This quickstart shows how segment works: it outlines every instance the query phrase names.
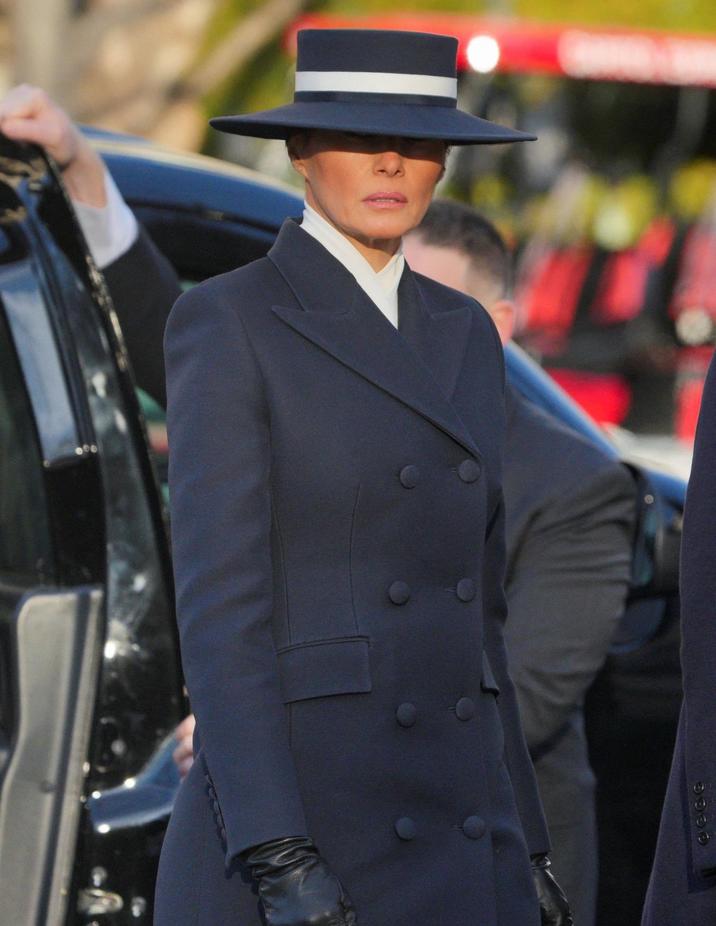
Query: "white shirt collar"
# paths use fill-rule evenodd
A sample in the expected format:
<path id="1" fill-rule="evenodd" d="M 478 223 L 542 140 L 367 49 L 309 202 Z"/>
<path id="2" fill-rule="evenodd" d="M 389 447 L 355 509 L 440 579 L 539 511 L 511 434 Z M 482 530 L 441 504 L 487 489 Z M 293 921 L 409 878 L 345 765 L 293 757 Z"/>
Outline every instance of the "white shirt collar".
<path id="1" fill-rule="evenodd" d="M 405 264 L 402 248 L 402 244 L 383 269 L 376 273 L 368 262 L 349 240 L 307 203 L 304 203 L 303 219 L 300 227 L 322 244 L 354 277 L 359 285 L 396 328 L 398 323 L 398 288 Z"/>

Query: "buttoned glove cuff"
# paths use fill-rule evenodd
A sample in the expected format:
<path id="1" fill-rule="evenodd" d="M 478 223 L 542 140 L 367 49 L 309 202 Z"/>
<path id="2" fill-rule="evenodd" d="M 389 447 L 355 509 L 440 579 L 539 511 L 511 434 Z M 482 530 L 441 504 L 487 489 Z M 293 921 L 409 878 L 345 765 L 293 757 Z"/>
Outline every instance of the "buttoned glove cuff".
<path id="1" fill-rule="evenodd" d="M 251 848 L 240 854 L 240 860 L 250 868 L 252 876 L 257 880 L 269 874 L 275 874 L 320 856 L 313 842 L 309 837 L 302 837 L 288 837 L 267 842 Z"/>
<path id="2" fill-rule="evenodd" d="M 546 853 L 539 853 L 530 856 L 531 866 L 533 870 L 538 869 L 547 869 L 551 868 L 551 861 Z"/>

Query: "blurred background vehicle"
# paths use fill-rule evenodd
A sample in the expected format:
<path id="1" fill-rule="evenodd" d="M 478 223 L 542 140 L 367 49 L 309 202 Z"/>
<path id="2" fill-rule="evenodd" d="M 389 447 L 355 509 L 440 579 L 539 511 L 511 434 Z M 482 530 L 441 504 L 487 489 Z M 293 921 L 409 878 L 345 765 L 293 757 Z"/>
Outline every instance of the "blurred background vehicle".
<path id="1" fill-rule="evenodd" d="M 150 923 L 158 851 L 179 780 L 171 758 L 172 732 L 189 707 L 184 696 L 174 616 L 164 494 L 166 443 L 162 411 L 135 389 L 120 329 L 100 273 L 95 268 L 58 179 L 38 151 L 0 139 L 0 660 L 0 921 L 15 926 Z M 684 482 L 677 477 L 633 467 L 641 514 L 635 541 L 631 602 L 606 666 L 590 696 L 589 724 L 599 782 L 600 822 L 609 846 L 619 846 L 621 865 L 610 856 L 610 893 L 615 887 L 640 909 L 659 817 L 642 809 L 661 805 L 679 706 L 677 567 Z M 301 202 L 292 191 L 253 172 L 205 158 L 171 153 L 134 139 L 94 132 L 95 140 L 125 197 L 187 286 L 265 253 L 285 216 L 300 214 Z M 508 351 L 509 378 L 527 397 L 615 455 L 610 439 L 519 348 Z"/>

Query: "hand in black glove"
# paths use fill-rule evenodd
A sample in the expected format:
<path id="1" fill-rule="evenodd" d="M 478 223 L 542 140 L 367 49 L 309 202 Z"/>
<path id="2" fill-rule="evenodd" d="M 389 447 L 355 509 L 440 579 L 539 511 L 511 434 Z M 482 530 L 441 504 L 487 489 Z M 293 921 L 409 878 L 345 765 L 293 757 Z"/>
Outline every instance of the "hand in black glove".
<path id="1" fill-rule="evenodd" d="M 330 870 L 309 837 L 292 837 L 266 842 L 241 854 L 241 859 L 250 868 L 252 876 L 256 880 L 267 926 L 358 926 L 353 904 L 337 878 Z"/>
<path id="2" fill-rule="evenodd" d="M 550 871 L 551 863 L 546 854 L 531 856 L 531 866 L 541 914 L 541 926 L 574 926 L 574 921 L 571 914 L 568 901 L 559 885 Z"/>

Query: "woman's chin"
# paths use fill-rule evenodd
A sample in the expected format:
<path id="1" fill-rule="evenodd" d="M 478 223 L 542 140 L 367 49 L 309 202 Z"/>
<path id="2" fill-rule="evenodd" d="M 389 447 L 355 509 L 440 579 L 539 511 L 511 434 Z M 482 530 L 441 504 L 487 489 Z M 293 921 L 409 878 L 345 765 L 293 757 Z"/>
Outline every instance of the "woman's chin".
<path id="1" fill-rule="evenodd" d="M 407 216 L 385 215 L 361 224 L 360 237 L 366 241 L 396 240 L 401 238 L 415 227 Z"/>

